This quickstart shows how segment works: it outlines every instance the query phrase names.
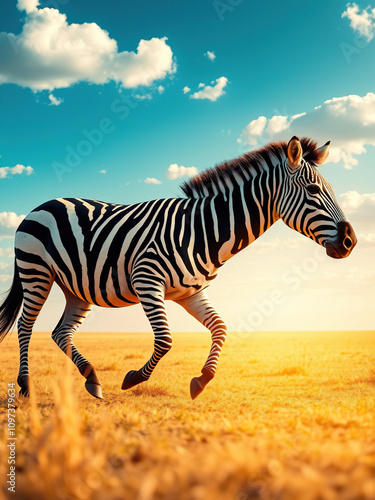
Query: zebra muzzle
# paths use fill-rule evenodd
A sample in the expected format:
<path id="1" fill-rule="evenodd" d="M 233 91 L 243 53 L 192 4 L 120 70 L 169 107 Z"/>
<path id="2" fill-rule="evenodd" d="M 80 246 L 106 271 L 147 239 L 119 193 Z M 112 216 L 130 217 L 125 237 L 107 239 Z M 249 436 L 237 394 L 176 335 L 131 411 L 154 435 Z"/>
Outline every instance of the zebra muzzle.
<path id="1" fill-rule="evenodd" d="M 345 258 L 350 255 L 351 252 L 357 243 L 357 239 L 353 229 L 350 223 L 346 221 L 340 221 L 337 225 L 337 229 L 338 233 L 336 238 L 334 241 L 330 241 L 326 240 L 323 244 L 326 250 L 326 254 L 331 258 L 340 259 Z"/>

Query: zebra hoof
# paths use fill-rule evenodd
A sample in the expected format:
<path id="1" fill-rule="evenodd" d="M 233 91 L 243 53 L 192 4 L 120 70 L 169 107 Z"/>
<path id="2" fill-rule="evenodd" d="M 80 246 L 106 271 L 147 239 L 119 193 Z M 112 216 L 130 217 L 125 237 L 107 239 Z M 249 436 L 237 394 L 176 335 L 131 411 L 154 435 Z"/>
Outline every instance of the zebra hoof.
<path id="1" fill-rule="evenodd" d="M 20 376 L 22 377 L 18 377 L 17 382 L 20 387 L 19 396 L 28 397 L 30 396 L 29 385 L 29 376 Z"/>
<path id="2" fill-rule="evenodd" d="M 85 369 L 83 373 L 84 377 L 86 374 L 87 378 L 87 379 L 85 383 L 85 387 L 88 392 L 93 396 L 99 399 L 103 398 L 101 386 L 99 380 L 97 376 L 94 368 L 90 365 L 88 365 Z M 89 374 L 87 375 L 88 370 Z"/>
<path id="3" fill-rule="evenodd" d="M 191 380 L 190 387 L 190 393 L 192 400 L 196 399 L 199 394 L 203 391 L 209 381 L 213 379 L 214 375 L 215 374 L 210 371 L 208 371 L 203 369 L 202 371 L 202 375 L 199 377 L 195 377 Z"/>
<path id="4" fill-rule="evenodd" d="M 102 390 L 100 385 L 90 382 L 87 380 L 85 383 L 85 387 L 88 392 L 93 396 L 99 399 L 103 399 Z"/>
<path id="5" fill-rule="evenodd" d="M 126 375 L 122 384 L 122 390 L 126 390 L 131 388 L 136 385 L 147 380 L 142 374 L 143 373 L 139 370 L 140 371 L 131 370 Z"/>
<path id="6" fill-rule="evenodd" d="M 204 387 L 198 377 L 194 377 L 191 381 L 190 386 L 190 393 L 191 397 L 193 400 L 197 398 L 199 394 L 203 391 Z"/>
<path id="7" fill-rule="evenodd" d="M 24 397 L 26 398 L 30 397 L 29 389 L 23 389 L 21 388 L 20 392 L 19 390 L 19 395 L 20 397 Z"/>

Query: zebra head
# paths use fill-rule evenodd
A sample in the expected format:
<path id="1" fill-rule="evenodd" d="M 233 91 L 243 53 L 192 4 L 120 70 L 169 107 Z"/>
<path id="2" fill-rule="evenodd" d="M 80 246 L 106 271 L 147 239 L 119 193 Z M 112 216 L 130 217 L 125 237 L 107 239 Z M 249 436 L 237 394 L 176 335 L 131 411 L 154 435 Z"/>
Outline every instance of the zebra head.
<path id="1" fill-rule="evenodd" d="M 284 188 L 280 198 L 280 204 L 279 215 L 288 226 L 315 241 L 324 247 L 328 256 L 337 259 L 345 258 L 350 254 L 357 242 L 357 238 L 351 225 L 348 221 L 337 201 L 332 186 L 319 172 L 317 166 L 323 164 L 329 153 L 330 142 L 319 148 L 311 141 L 304 139 L 300 140 L 295 136 L 288 142 L 286 159 L 283 166 L 285 175 Z"/>

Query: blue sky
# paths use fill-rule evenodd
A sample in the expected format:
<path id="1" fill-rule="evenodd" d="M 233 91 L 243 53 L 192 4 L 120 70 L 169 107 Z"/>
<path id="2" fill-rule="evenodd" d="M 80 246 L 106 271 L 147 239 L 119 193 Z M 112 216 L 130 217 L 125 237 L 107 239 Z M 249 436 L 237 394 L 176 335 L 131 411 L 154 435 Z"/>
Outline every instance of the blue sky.
<path id="1" fill-rule="evenodd" d="M 124 2 L 89 0 L 48 0 L 39 4 L 34 0 L 4 0 L 1 5 L 0 34 L 0 210 L 1 288 L 5 290 L 10 282 L 12 259 L 10 251 L 17 219 L 49 198 L 75 196 L 127 204 L 154 198 L 180 196 L 179 185 L 187 176 L 169 180 L 167 173 L 170 164 L 187 167 L 200 171 L 274 139 L 288 139 L 293 135 L 311 135 L 320 142 L 332 139 L 332 161 L 321 170 L 334 186 L 338 197 L 365 238 L 365 243 L 340 268 L 329 262 L 320 263 L 321 287 L 307 279 L 302 283 L 308 301 L 319 302 L 322 288 L 332 286 L 330 301 L 324 306 L 322 318 L 312 323 L 312 328 L 345 328 L 349 323 L 339 315 L 335 321 L 324 321 L 331 309 L 346 304 L 362 321 L 350 320 L 350 328 L 373 328 L 372 318 L 361 314 L 362 307 L 373 294 L 374 221 L 375 207 L 375 97 L 373 93 L 375 77 L 375 15 L 366 3 L 348 4 L 344 1 L 272 2 L 264 3 L 245 0 L 157 2 L 151 1 Z M 291 256 L 300 261 L 316 251 L 315 246 L 280 225 L 265 237 L 264 250 L 246 250 L 230 268 L 212 293 L 230 327 L 237 330 L 247 306 L 233 306 L 224 291 L 241 287 L 244 267 L 251 275 L 256 268 L 255 284 L 250 284 L 249 300 L 252 305 L 256 298 L 255 289 L 266 297 Z M 303 319 L 308 310 L 300 302 L 301 313 L 293 315 L 285 304 L 260 324 L 259 329 L 306 329 Z M 147 329 L 147 324 L 138 322 L 141 311 L 109 317 L 106 312 L 97 313 L 98 321 L 87 329 L 102 329 L 109 320 L 115 329 Z M 121 52 L 137 52 L 139 41 L 157 39 L 151 59 L 139 57 L 120 62 Z M 53 327 L 55 311 L 59 309 L 60 295 L 52 296 L 50 309 L 38 326 L 42 329 Z M 48 41 L 36 28 L 36 18 L 53 33 Z M 344 299 L 334 294 L 344 281 L 350 289 Z M 179 330 L 178 313 L 172 308 L 173 327 Z M 66 156 L 74 150 L 77 166 L 70 165 Z M 61 48 L 57 58 L 50 49 L 51 40 Z M 210 99 L 191 97 L 205 88 Z M 56 164 L 68 166 L 68 170 L 56 175 Z M 120 70 L 107 62 L 111 57 L 117 58 Z M 278 253 L 267 252 L 277 240 Z M 84 69 L 88 53 L 92 59 L 89 69 Z M 84 23 L 96 23 L 88 27 L 89 32 L 82 33 Z M 359 293 L 354 305 L 352 295 L 356 289 Z M 223 88 L 214 89 L 219 78 Z M 95 130 L 105 128 L 101 138 Z M 147 178 L 161 183 L 144 183 Z M 130 84 L 131 77 L 142 83 Z M 124 326 L 126 315 L 133 318 Z M 187 322 L 187 328 L 195 328 L 195 324 Z M 73 34 L 71 24 L 78 25 Z M 269 270 L 278 262 L 277 270 Z"/>

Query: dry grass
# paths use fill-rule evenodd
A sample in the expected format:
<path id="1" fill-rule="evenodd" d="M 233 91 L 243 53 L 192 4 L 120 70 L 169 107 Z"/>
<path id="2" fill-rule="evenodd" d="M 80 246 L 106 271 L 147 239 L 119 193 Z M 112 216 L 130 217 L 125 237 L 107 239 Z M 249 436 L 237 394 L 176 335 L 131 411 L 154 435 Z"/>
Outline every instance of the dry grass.
<path id="1" fill-rule="evenodd" d="M 209 334 L 175 334 L 173 349 L 161 363 L 151 380 L 127 392 L 122 392 L 120 387 L 126 371 L 140 367 L 152 350 L 151 334 L 76 334 L 76 344 L 95 366 L 103 387 L 104 401 L 95 400 L 84 390 L 84 381 L 76 369 L 69 370 L 63 356 L 46 333 L 34 333 L 30 348 L 30 364 L 35 396 L 29 400 L 18 400 L 17 417 L 17 479 L 16 494 L 7 493 L 4 480 L 0 497 L 45 500 L 63 499 L 190 500 L 247 500 L 254 499 L 302 500 L 375 499 L 375 432 L 374 405 L 375 379 L 374 332 L 268 333 L 251 335 L 246 339 L 231 335 L 222 355 L 217 376 L 194 403 L 189 397 L 189 380 L 198 374 L 207 354 Z M 14 335 L 0 346 L 1 403 L 5 408 L 7 384 L 16 380 L 18 365 L 17 339 Z M 0 454 L 0 475 L 7 478 L 7 451 L 2 446 Z M 7 442 L 6 414 L 1 414 L 1 443 Z"/>

